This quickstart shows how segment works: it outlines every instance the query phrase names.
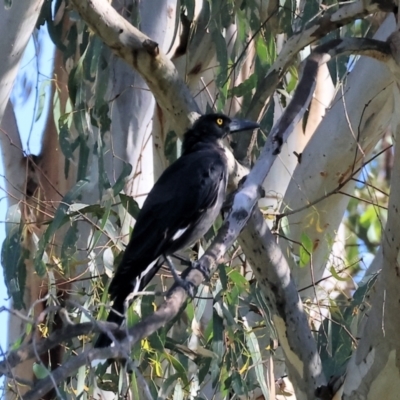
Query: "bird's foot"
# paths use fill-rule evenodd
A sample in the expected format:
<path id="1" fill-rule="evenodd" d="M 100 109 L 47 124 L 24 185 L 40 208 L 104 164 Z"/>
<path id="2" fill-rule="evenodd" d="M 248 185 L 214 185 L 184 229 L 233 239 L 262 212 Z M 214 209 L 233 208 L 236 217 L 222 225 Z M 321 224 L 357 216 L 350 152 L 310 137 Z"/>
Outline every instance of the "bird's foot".
<path id="1" fill-rule="evenodd" d="M 194 285 L 189 281 L 187 281 L 179 276 L 177 271 L 170 258 L 166 256 L 164 256 L 164 257 L 173 277 L 176 285 L 177 285 L 184 289 L 191 298 L 194 298 L 195 295 L 197 290 L 196 286 Z M 189 261 L 192 263 L 190 260 Z"/>
<path id="2" fill-rule="evenodd" d="M 191 266 L 189 266 L 193 269 L 196 269 L 200 271 L 203 275 L 205 280 L 208 281 L 210 280 L 210 272 L 208 267 L 204 266 L 201 262 L 197 261 L 191 261 Z"/>

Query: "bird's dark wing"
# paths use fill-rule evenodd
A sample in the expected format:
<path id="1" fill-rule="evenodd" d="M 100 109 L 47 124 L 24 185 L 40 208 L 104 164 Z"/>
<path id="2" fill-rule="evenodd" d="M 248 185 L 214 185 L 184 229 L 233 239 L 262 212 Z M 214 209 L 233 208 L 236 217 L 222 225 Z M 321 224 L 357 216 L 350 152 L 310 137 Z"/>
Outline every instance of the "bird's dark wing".
<path id="1" fill-rule="evenodd" d="M 138 216 L 131 239 L 125 251 L 123 259 L 117 270 L 109 290 L 112 297 L 117 296 L 120 289 L 128 283 L 132 284 L 136 278 L 146 271 L 144 282 L 139 285 L 143 288 L 159 268 L 153 268 L 146 270 L 151 263 L 163 254 L 170 254 L 198 239 L 196 235 L 200 232 L 193 229 L 197 226 L 203 225 L 200 234 L 202 235 L 208 230 L 219 211 L 223 199 L 218 198 L 224 195 L 226 184 L 226 166 L 225 155 L 219 150 L 206 148 L 202 151 L 198 151 L 181 157 L 168 168 L 163 173 L 150 192 Z M 208 216 L 209 221 L 204 224 L 200 221 Z M 217 208 L 210 214 L 206 210 Z"/>

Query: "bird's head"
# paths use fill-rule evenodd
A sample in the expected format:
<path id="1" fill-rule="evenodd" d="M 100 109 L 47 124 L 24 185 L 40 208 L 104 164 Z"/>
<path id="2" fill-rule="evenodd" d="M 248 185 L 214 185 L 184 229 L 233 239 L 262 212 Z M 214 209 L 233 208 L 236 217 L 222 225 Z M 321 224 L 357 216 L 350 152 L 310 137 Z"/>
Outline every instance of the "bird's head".
<path id="1" fill-rule="evenodd" d="M 185 133 L 183 144 L 183 150 L 184 152 L 190 149 L 195 144 L 203 142 L 211 142 L 218 143 L 229 134 L 234 132 L 238 132 L 246 130 L 253 130 L 260 126 L 256 123 L 251 121 L 238 119 L 232 119 L 221 113 L 217 113 L 215 114 L 207 114 L 199 117 L 194 123 L 192 128 Z"/>

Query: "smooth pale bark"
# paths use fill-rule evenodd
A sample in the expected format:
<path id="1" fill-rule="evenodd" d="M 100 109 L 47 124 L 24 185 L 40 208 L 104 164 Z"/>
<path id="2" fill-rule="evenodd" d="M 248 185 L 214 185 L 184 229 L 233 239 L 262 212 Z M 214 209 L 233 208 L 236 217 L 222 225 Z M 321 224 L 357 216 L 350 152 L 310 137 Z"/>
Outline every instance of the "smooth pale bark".
<path id="1" fill-rule="evenodd" d="M 282 212 L 296 210 L 306 206 L 334 190 L 342 182 L 351 176 L 352 172 L 369 159 L 369 156 L 389 125 L 393 109 L 393 100 L 390 87 L 394 79 L 386 65 L 370 58 L 361 58 L 348 78 L 345 86 L 302 153 L 302 160 L 295 169 L 283 200 Z M 314 251 L 312 256 L 314 280 L 320 279 L 324 272 L 330 249 L 349 200 L 349 196 L 339 195 L 332 195 L 312 206 L 288 216 L 290 227 L 289 239 L 300 242 L 302 234 L 306 234 L 314 244 Z M 313 280 L 309 267 L 300 268 L 291 260 L 293 274 L 299 288 L 308 287 Z M 385 39 L 394 30 L 394 19 L 390 16 L 378 31 L 376 39 Z M 299 255 L 299 246 L 292 242 L 281 240 L 281 245 L 285 254 Z M 354 182 L 350 182 L 341 190 L 350 193 L 354 190 Z M 314 297 L 314 292 L 312 288 L 301 293 L 305 297 Z"/>
<path id="2" fill-rule="evenodd" d="M 26 46 L 30 38 L 36 23 L 43 1 L 44 0 L 28 0 L 24 1 L 13 1 L 9 9 L 5 8 L 4 3 L 0 8 L 0 47 L 3 55 L 8 55 L 2 58 L 0 66 L 0 121 L 2 118 L 19 68 L 19 64 Z"/>
<path id="3" fill-rule="evenodd" d="M 399 229 L 400 221 L 399 207 L 400 201 L 400 127 L 398 114 L 394 113 L 392 119 L 395 151 L 393 168 L 391 178 L 387 220 L 385 228 L 382 233 L 381 250 L 379 257 L 381 271 L 369 294 L 369 303 L 371 308 L 365 315 L 359 343 L 347 367 L 346 378 L 341 393 L 341 400 L 357 400 L 383 398 L 389 400 L 396 400 L 400 391 L 400 346 L 398 338 L 400 327 L 399 315 L 400 293 L 400 266 L 399 262 L 400 246 L 400 233 Z M 394 109 L 398 110 L 400 102 L 400 69 L 398 63 L 400 59 L 400 36 L 397 31 L 391 39 L 392 47 L 397 65 L 393 61 L 390 65 L 392 74 L 395 81 L 392 87 L 393 91 Z"/>
<path id="4" fill-rule="evenodd" d="M 8 101 L 1 123 L 1 128 L 0 132 L 1 140 L 1 154 L 4 166 L 5 174 L 5 184 L 9 207 L 16 204 L 25 196 L 25 187 L 27 168 L 24 158 L 22 148 L 22 144 L 13 108 L 11 101 Z"/>
<path id="5" fill-rule="evenodd" d="M 6 188 L 10 205 L 16 204 L 25 197 L 25 184 L 27 169 L 18 130 L 15 121 L 15 117 L 9 99 L 20 64 L 21 59 L 33 31 L 44 0 L 28 0 L 26 1 L 13 1 L 11 6 L 8 10 L 3 3 L 0 7 L 0 48 L 3 55 L 0 65 L 0 118 L 2 129 L 0 133 L 0 143 L 5 172 Z M 9 323 L 9 338 L 17 337 L 21 331 L 21 321 L 11 315 Z M 25 365 L 18 368 L 18 374 L 25 375 L 31 370 L 30 365 Z M 7 398 L 12 398 L 12 394 L 8 391 Z M 19 393 L 24 392 L 22 386 Z"/>
<path id="6" fill-rule="evenodd" d="M 286 259 L 259 211 L 255 210 L 251 218 L 252 223 L 247 225 L 239 237 L 239 242 L 247 255 L 259 284 L 263 289 L 275 328 L 279 338 L 279 342 L 283 349 L 290 378 L 295 390 L 297 400 L 305 400 L 313 398 L 315 390 L 326 382 L 322 369 L 322 365 L 315 342 L 311 337 L 307 316 L 303 309 L 303 305 L 299 296 Z"/>
<path id="7" fill-rule="evenodd" d="M 251 119 L 259 118 L 267 103 L 269 98 L 274 92 L 278 82 L 300 50 L 309 45 L 315 42 L 315 40 L 326 35 L 330 31 L 334 29 L 347 24 L 357 19 L 381 10 L 390 12 L 394 4 L 386 3 L 387 8 L 384 8 L 385 4 L 381 5 L 379 2 L 371 0 L 359 0 L 349 4 L 344 4 L 336 10 L 331 13 L 328 12 L 324 13 L 318 18 L 313 19 L 305 28 L 298 33 L 293 35 L 285 44 L 277 58 L 267 74 L 259 85 L 248 109 L 247 116 Z"/>
<path id="8" fill-rule="evenodd" d="M 283 198 L 289 184 L 292 179 L 293 172 L 299 163 L 297 155 L 301 154 L 306 145 L 323 119 L 332 100 L 335 90 L 326 63 L 319 68 L 317 76 L 317 81 L 315 91 L 312 99 L 305 129 L 303 129 L 303 119 L 295 127 L 287 142 L 283 145 L 281 153 L 273 165 L 270 172 L 265 180 L 263 184 L 266 194 L 264 198 L 260 199 L 259 206 L 268 208 L 266 212 L 276 212 L 281 207 Z M 279 108 L 277 109 L 279 103 L 276 100 L 274 120 L 276 122 L 282 114 Z"/>
<path id="9" fill-rule="evenodd" d="M 8 10 L 3 3 L 0 7 L 0 48 L 1 52 L 4 56 L 0 65 L 0 121 L 2 121 L 5 112 L 7 112 L 7 119 L 2 126 L 3 130 L 0 133 L 0 143 L 5 169 L 6 187 L 10 190 L 9 203 L 13 204 L 24 197 L 23 191 L 26 171 L 26 167 L 23 162 L 23 155 L 21 143 L 18 132 L 16 131 L 13 113 L 11 106 L 6 109 L 18 70 L 23 53 L 27 45 L 35 26 L 43 1 L 44 0 L 28 0 L 24 1 L 13 1 L 11 6 Z"/>
<path id="10" fill-rule="evenodd" d="M 84 20 L 115 53 L 140 73 L 155 96 L 160 106 L 169 113 L 179 133 L 183 133 L 196 117 L 197 107 L 187 87 L 180 78 L 173 64 L 160 49 L 158 43 L 152 40 L 124 19 L 106 2 L 100 0 L 84 1 L 72 0 L 73 4 Z M 193 110 L 191 114 L 186 111 Z"/>
<path id="11" fill-rule="evenodd" d="M 400 219 L 399 209 L 400 199 L 400 159 L 399 130 L 398 126 L 395 148 L 394 166 L 391 181 L 390 197 L 388 211 L 388 220 L 382 236 L 382 269 L 378 278 L 370 293 L 371 310 L 369 310 L 368 315 L 359 344 L 348 365 L 342 396 L 342 400 L 354 400 L 384 398 L 386 400 L 396 400 L 400 391 L 400 346 L 398 338 L 398 333 L 400 329 L 399 315 L 400 291 L 400 266 L 398 261 L 400 237 L 399 229 Z"/>

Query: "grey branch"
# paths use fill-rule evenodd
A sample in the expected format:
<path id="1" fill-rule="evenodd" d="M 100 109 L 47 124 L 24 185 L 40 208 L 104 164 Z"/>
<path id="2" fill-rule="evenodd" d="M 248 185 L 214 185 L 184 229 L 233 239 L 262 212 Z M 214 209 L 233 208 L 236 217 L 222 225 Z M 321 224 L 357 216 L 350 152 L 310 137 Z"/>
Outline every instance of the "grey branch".
<path id="1" fill-rule="evenodd" d="M 358 0 L 349 4 L 345 4 L 337 9 L 333 8 L 321 13 L 319 17 L 312 20 L 303 30 L 292 35 L 286 43 L 275 62 L 259 85 L 247 111 L 246 116 L 251 119 L 259 118 L 268 100 L 274 92 L 278 84 L 300 50 L 311 44 L 328 33 L 353 21 L 379 11 L 390 12 L 395 10 L 396 5 L 394 1 L 381 2 L 370 0 Z"/>

